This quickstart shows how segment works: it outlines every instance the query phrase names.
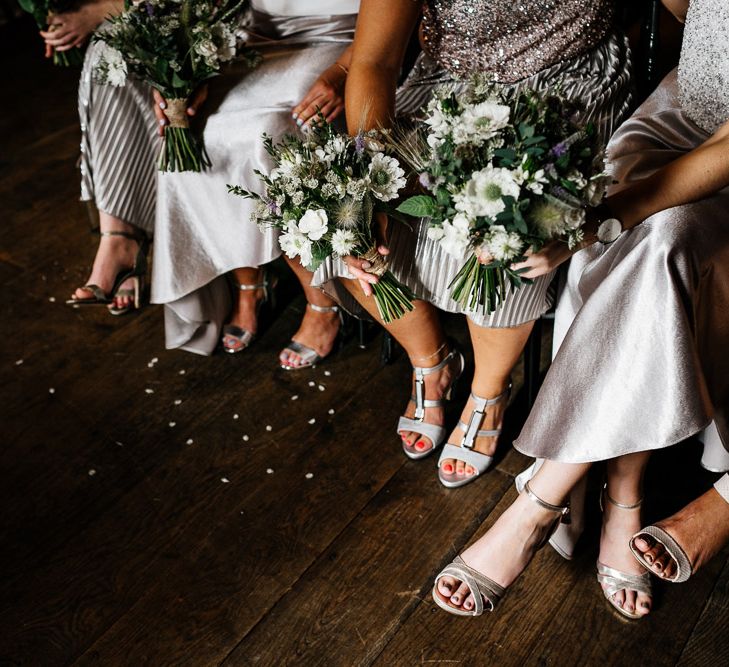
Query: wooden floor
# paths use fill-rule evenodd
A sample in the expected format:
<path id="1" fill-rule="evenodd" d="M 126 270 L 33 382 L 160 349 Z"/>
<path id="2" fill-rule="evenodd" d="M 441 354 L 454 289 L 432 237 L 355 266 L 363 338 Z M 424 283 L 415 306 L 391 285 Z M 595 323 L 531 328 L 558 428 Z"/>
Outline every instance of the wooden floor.
<path id="1" fill-rule="evenodd" d="M 295 329 L 304 304 L 289 278 L 265 337 L 244 355 L 206 358 L 163 350 L 162 310 L 154 306 L 125 319 L 65 306 L 62 300 L 84 279 L 96 244 L 77 198 L 75 75 L 42 62 L 29 31 L 4 35 L 0 84 L 4 99 L 0 129 L 0 198 L 2 214 L 0 257 L 0 403 L 2 407 L 0 453 L 0 665 L 261 665 L 331 666 L 490 665 L 729 665 L 729 565 L 726 552 L 684 585 L 658 587 L 654 614 L 632 625 L 610 614 L 594 579 L 597 515 L 594 493 L 589 500 L 593 519 L 576 560 L 567 563 L 548 548 L 539 554 L 494 615 L 462 620 L 438 611 L 429 596 L 434 575 L 516 497 L 512 478 L 528 461 L 507 446 L 524 416 L 523 399 L 517 394 L 499 463 L 478 484 L 448 492 L 435 481 L 435 461 L 410 462 L 402 455 L 394 427 L 409 385 L 408 365 L 401 355 L 388 367 L 379 363 L 379 336 L 364 350 L 353 342 L 309 374 L 276 371 L 276 353 Z M 712 477 L 699 471 L 697 446 L 690 443 L 657 457 L 650 474 L 647 520 L 672 511 L 709 484 Z M 452 320 L 451 333 L 465 342 L 463 323 Z"/>

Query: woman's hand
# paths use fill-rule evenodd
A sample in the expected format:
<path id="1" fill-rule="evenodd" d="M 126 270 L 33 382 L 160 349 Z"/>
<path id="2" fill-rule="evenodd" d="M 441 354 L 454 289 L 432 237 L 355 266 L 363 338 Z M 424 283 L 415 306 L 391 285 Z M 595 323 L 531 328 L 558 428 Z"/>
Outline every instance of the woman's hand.
<path id="1" fill-rule="evenodd" d="M 46 44 L 46 57 L 51 57 L 54 51 L 63 52 L 82 45 L 103 21 L 105 17 L 112 13 L 118 3 L 101 1 L 82 4 L 75 10 L 51 15 L 47 30 L 39 32 Z"/>
<path id="2" fill-rule="evenodd" d="M 159 125 L 158 132 L 160 136 L 164 135 L 165 127 L 170 123 L 164 111 L 167 107 L 167 102 L 163 96 L 157 89 L 153 88 L 152 93 L 154 101 L 153 109 Z M 208 94 L 208 85 L 203 83 L 190 98 L 186 111 L 187 115 L 191 117 L 195 116 L 200 108 L 207 98 Z"/>
<path id="3" fill-rule="evenodd" d="M 558 240 L 554 240 L 545 245 L 542 249 L 535 253 L 529 250 L 524 254 L 528 257 L 525 261 L 510 265 L 512 269 L 517 271 L 524 270 L 519 274 L 524 278 L 533 279 L 548 274 L 554 270 L 564 262 L 569 259 L 576 250 L 570 250 L 566 242 Z"/>
<path id="4" fill-rule="evenodd" d="M 373 292 L 371 286 L 377 283 L 379 279 L 377 275 L 368 272 L 367 269 L 371 268 L 371 263 L 359 257 L 351 256 L 346 256 L 342 258 L 354 279 L 357 279 L 363 291 L 366 296 L 371 296 Z M 382 213 L 377 213 L 375 217 L 375 244 L 380 255 L 386 256 L 390 253 L 386 243 L 389 220 L 386 214 Z"/>
<path id="5" fill-rule="evenodd" d="M 307 126 L 311 120 L 318 118 L 320 112 L 328 123 L 340 115 L 344 109 L 344 87 L 346 79 L 346 70 L 338 65 L 333 65 L 323 72 L 306 93 L 300 103 L 293 108 L 292 116 L 299 127 Z"/>

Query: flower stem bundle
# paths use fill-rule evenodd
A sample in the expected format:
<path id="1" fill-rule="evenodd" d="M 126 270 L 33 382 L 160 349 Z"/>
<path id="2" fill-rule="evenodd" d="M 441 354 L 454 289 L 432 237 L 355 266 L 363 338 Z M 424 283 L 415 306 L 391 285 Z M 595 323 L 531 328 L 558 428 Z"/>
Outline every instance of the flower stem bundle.
<path id="1" fill-rule="evenodd" d="M 416 174 L 426 193 L 407 198 L 396 210 L 407 215 L 426 219 L 428 237 L 439 244 L 446 253 L 465 261 L 450 285 L 451 296 L 464 310 L 491 313 L 503 302 L 509 292 L 530 283 L 512 265 L 525 259 L 527 251 L 538 251 L 548 242 L 558 238 L 572 247 L 582 239 L 586 207 L 599 204 L 609 181 L 604 170 L 604 148 L 599 143 L 595 126 L 577 121 L 579 108 L 557 95 L 541 95 L 533 91 L 504 93 L 479 76 L 474 76 L 460 94 L 448 88 L 438 91 L 428 106 L 424 126 L 411 135 L 403 134 L 394 146 Z"/>
<path id="2" fill-rule="evenodd" d="M 398 197 L 405 185 L 404 172 L 397 159 L 387 154 L 386 146 L 377 132 L 363 132 L 354 137 L 338 134 L 322 117 L 306 137 L 286 135 L 276 145 L 271 138 L 264 135 L 264 144 L 276 167 L 267 174 L 256 171 L 262 183 L 262 194 L 229 185 L 229 192 L 257 201 L 251 219 L 262 227 L 273 227 L 282 231 L 278 243 L 289 258 L 299 257 L 303 266 L 314 272 L 328 257 L 357 256 L 369 262 L 369 272 L 379 277 L 373 286 L 373 296 L 382 320 L 388 324 L 413 309 L 413 294 L 389 271 L 386 257 L 379 254 L 373 225 L 375 214 L 391 212 L 386 203 Z"/>

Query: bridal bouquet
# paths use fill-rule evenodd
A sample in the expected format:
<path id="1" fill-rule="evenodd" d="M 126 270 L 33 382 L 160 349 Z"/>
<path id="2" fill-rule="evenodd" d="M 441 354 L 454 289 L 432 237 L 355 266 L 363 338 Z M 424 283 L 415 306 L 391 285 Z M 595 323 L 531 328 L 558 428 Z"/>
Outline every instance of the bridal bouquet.
<path id="1" fill-rule="evenodd" d="M 18 0 L 21 9 L 33 16 L 39 28 L 47 28 L 50 19 L 53 15 L 73 10 L 78 4 L 78 0 Z M 83 49 L 79 47 L 75 47 L 67 51 L 59 52 L 53 49 L 53 61 L 54 65 L 66 66 L 81 66 L 84 58 Z"/>
<path id="2" fill-rule="evenodd" d="M 237 51 L 234 31 L 244 7 L 243 0 L 126 0 L 124 13 L 109 19 L 111 26 L 98 32 L 95 37 L 109 46 L 97 65 L 97 75 L 101 81 L 118 86 L 125 85 L 127 73 L 132 73 L 160 91 L 167 101 L 166 114 L 169 120 L 158 162 L 161 171 L 200 171 L 210 163 L 200 140 L 191 132 L 186 111 L 188 98 L 204 81 L 218 74 L 222 65 L 237 55 L 243 56 L 251 67 L 255 64 L 255 54 L 249 50 Z"/>
<path id="3" fill-rule="evenodd" d="M 403 137 L 397 144 L 403 157 L 419 175 L 420 183 L 429 194 L 413 196 L 402 203 L 397 210 L 411 216 L 425 218 L 429 225 L 427 235 L 453 257 L 469 257 L 450 285 L 452 298 L 465 309 L 493 312 L 503 299 L 510 285 L 512 290 L 532 281 L 521 277 L 511 264 L 524 260 L 527 249 L 537 251 L 552 239 L 563 239 L 572 247 L 582 239 L 586 207 L 599 204 L 609 181 L 604 172 L 603 151 L 593 125 L 575 123 L 576 107 L 559 97 L 542 95 L 532 91 L 504 94 L 480 77 L 472 78 L 463 94 L 444 89 L 436 93 L 428 108 L 423 131 Z"/>
<path id="4" fill-rule="evenodd" d="M 268 175 L 256 171 L 263 184 L 263 194 L 252 193 L 237 186 L 228 186 L 230 192 L 258 200 L 251 219 L 260 226 L 272 226 L 283 231 L 278 242 L 289 258 L 299 257 L 302 264 L 313 272 L 329 256 L 356 255 L 370 262 L 371 267 L 368 271 L 378 276 L 380 280 L 372 286 L 378 311 L 386 324 L 412 310 L 412 293 L 398 281 L 388 269 L 386 259 L 377 252 L 373 226 L 373 213 L 388 211 L 386 203 L 396 198 L 406 182 L 398 160 L 386 153 L 384 144 L 376 132 L 363 132 L 354 137 L 339 134 L 324 120 L 316 124 L 305 138 L 288 135 L 275 145 L 271 137 L 264 136 L 265 147 L 276 166 Z"/>

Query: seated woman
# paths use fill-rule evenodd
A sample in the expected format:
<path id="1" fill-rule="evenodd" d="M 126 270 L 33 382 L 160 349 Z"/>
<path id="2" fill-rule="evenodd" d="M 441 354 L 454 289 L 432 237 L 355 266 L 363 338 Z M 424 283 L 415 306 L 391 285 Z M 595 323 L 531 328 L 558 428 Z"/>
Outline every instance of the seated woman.
<path id="1" fill-rule="evenodd" d="M 629 57 L 625 39 L 612 28 L 612 3 L 607 0 L 591 3 L 571 1 L 558 3 L 466 2 L 369 0 L 362 3 L 347 91 L 347 114 L 350 131 L 357 131 L 364 118 L 368 127 L 389 127 L 395 112 L 406 118 L 418 117 L 438 86 L 448 85 L 461 90 L 469 73 L 484 72 L 505 91 L 529 87 L 540 91 L 559 90 L 585 110 L 584 117 L 594 122 L 602 136 L 607 136 L 626 116 L 631 102 Z M 472 482 L 491 467 L 510 390 L 510 376 L 536 320 L 552 306 L 552 272 L 542 273 L 534 283 L 507 295 L 493 313 L 485 314 L 481 308 L 465 309 L 451 297 L 450 284 L 467 258 L 450 257 L 440 244 L 427 236 L 428 225 L 420 220 L 413 225 L 394 224 L 388 229 L 389 267 L 418 297 L 414 310 L 386 327 L 405 348 L 413 365 L 412 397 L 398 426 L 404 452 L 410 459 L 423 459 L 444 446 L 437 466 L 440 483 L 452 489 Z M 447 344 L 435 307 L 466 316 L 476 363 L 470 398 L 463 407 L 460 423 L 448 437 L 442 409 L 451 387 L 464 368 L 461 355 Z M 326 261 L 315 277 L 315 284 L 336 284 L 336 277 L 375 318 L 372 299 L 366 298 L 377 278 L 367 272 L 361 260 L 350 258 L 348 268 L 338 261 Z M 422 16 L 420 35 L 423 52 L 396 96 L 395 85 L 409 36 Z M 348 277 L 350 273 L 360 280 L 362 290 Z"/>
<path id="2" fill-rule="evenodd" d="M 451 613 L 474 615 L 493 608 L 569 510 L 565 500 L 593 462 L 607 460 L 607 479 L 603 495 L 603 522 L 597 571 L 606 599 L 619 612 L 632 620 L 646 615 L 652 606 L 650 577 L 632 555 L 628 544 L 641 527 L 642 477 L 651 452 L 678 443 L 699 432 L 714 418 L 725 445 L 729 442 L 729 356 L 729 223 L 729 88 L 718 84 L 729 77 L 729 6 L 721 0 L 691 0 L 679 66 L 619 130 L 609 145 L 609 156 L 618 184 L 602 206 L 590 213 L 589 246 L 573 256 L 565 298 L 578 312 L 557 354 L 534 407 L 515 446 L 520 451 L 546 460 L 514 503 L 500 516 L 492 528 L 439 575 L 432 593 L 437 604 Z M 725 477 L 695 505 L 702 512 L 691 517 L 692 507 L 659 525 L 659 530 L 645 529 L 632 540 L 633 549 L 654 571 L 681 578 L 689 570 L 673 543 L 683 543 L 686 560 L 697 567 L 717 552 L 729 533 L 729 478 Z M 565 247 L 555 242 L 529 259 L 530 276 L 550 271 L 570 255 Z"/>
<path id="3" fill-rule="evenodd" d="M 153 232 L 156 188 L 155 162 L 158 148 L 157 125 L 149 104 L 151 93 L 149 87 L 130 78 L 122 87 L 100 84 L 95 80 L 94 70 L 105 47 L 102 43 L 91 43 L 87 49 L 79 86 L 79 113 L 82 136 L 81 147 L 81 200 L 94 203 L 98 209 L 101 240 L 87 284 L 76 290 L 69 301 L 72 306 L 106 304 L 112 314 L 119 315 L 140 307 L 146 268 L 148 237 Z M 47 56 L 53 48 L 62 52 L 84 44 L 107 16 L 123 11 L 123 0 L 95 0 L 79 5 L 78 9 L 54 15 L 48 30 L 40 32 L 46 42 Z"/>
<path id="4" fill-rule="evenodd" d="M 235 353 L 247 349 L 257 333 L 259 307 L 270 298 L 273 281 L 263 266 L 281 254 L 275 230 L 260 230 L 249 218 L 255 202 L 228 194 L 226 184 L 237 184 L 252 192 L 262 188 L 253 170 L 268 171 L 272 165 L 262 143 L 263 132 L 276 139 L 315 117 L 319 109 L 331 121 L 343 111 L 343 92 L 359 0 L 253 0 L 251 25 L 247 26 L 247 43 L 261 53 L 262 61 L 255 69 L 235 68 L 210 83 L 211 95 L 218 98 L 206 101 L 203 136 L 212 165 L 205 173 L 160 173 L 152 301 L 165 305 L 166 346 L 210 355 L 221 340 L 225 351 Z M 331 352 L 340 326 L 337 306 L 326 295 L 309 286 L 311 274 L 296 261 L 289 262 L 305 290 L 308 304 L 301 326 L 280 358 L 284 368 L 307 368 Z M 231 314 L 230 282 L 235 293 Z"/>

